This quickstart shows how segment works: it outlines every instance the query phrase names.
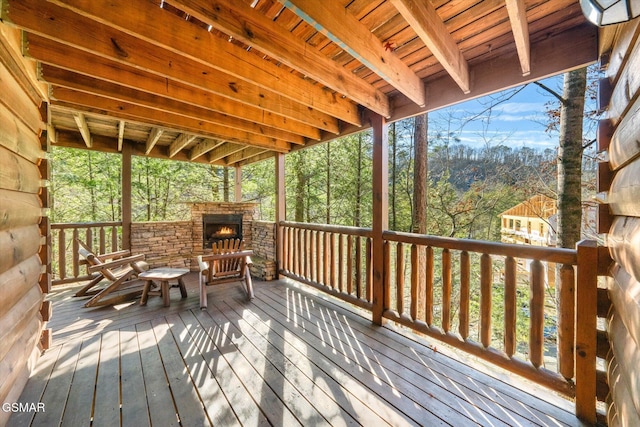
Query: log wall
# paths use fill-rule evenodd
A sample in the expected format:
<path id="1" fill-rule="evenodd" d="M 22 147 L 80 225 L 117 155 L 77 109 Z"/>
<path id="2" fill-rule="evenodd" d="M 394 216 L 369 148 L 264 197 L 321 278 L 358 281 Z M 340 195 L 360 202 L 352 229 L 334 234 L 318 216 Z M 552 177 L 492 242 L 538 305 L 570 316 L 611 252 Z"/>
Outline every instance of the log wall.
<path id="1" fill-rule="evenodd" d="M 609 117 L 601 124 L 597 139 L 600 150 L 607 151 L 608 165 L 599 169 L 599 191 L 603 194 L 608 206 L 600 211 L 599 223 L 604 224 L 600 231 L 607 233 L 607 244 L 612 259 L 607 286 L 612 305 L 608 317 L 608 332 L 611 349 L 607 358 L 608 366 L 609 398 L 608 419 L 610 426 L 640 425 L 640 376 L 637 368 L 640 361 L 640 78 L 637 72 L 640 66 L 640 22 L 636 21 L 618 27 L 609 57 L 605 80 L 601 82 L 601 93 L 609 92 L 605 87 L 610 87 L 610 99 L 603 99 Z"/>
<path id="2" fill-rule="evenodd" d="M 20 31 L 0 23 L 0 379 L 0 403 L 11 403 L 17 401 L 38 355 L 49 343 L 41 338 L 46 335 L 43 313 L 48 317 L 48 303 L 43 303 L 44 292 L 48 291 L 50 281 L 46 268 L 49 252 L 46 245 L 47 221 L 41 217 L 44 208 L 48 207 L 48 193 L 42 183 L 48 178 L 48 164 L 43 159 L 43 153 L 46 148 L 46 138 L 41 131 L 44 127 L 42 106 L 46 93 L 36 79 L 35 64 L 24 60 L 20 54 Z M 11 412 L 0 411 L 0 426 L 5 424 Z"/>

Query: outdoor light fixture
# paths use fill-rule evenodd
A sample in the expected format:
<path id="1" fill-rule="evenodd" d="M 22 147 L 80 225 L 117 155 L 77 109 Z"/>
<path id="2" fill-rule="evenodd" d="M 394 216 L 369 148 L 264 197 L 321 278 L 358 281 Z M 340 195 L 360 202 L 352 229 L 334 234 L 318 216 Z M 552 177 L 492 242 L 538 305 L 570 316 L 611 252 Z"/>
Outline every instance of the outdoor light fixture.
<path id="1" fill-rule="evenodd" d="M 603 26 L 625 22 L 640 16 L 640 0 L 580 0 L 580 4 L 583 12 L 589 21 L 598 26 Z"/>

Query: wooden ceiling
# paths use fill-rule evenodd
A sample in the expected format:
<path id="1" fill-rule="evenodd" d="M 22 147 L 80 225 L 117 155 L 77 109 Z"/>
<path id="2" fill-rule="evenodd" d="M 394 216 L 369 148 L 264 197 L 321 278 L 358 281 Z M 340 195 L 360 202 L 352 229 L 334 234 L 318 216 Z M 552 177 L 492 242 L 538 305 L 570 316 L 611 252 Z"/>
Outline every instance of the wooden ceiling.
<path id="1" fill-rule="evenodd" d="M 0 0 L 0 19 L 24 30 L 24 54 L 40 62 L 41 78 L 50 85 L 49 133 L 54 144 L 117 152 L 130 145 L 134 154 L 235 166 L 240 166 L 367 128 L 371 113 L 397 120 L 587 64 L 597 58 L 597 29 L 586 22 L 576 0 L 111 0 Z"/>

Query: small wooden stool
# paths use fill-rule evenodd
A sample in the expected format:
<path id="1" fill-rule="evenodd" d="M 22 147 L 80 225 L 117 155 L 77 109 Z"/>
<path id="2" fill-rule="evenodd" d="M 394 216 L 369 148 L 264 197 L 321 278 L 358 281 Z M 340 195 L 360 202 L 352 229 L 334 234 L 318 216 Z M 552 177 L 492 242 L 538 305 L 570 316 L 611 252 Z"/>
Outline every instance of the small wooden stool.
<path id="1" fill-rule="evenodd" d="M 166 307 L 170 306 L 170 298 L 169 291 L 171 287 L 179 287 L 182 299 L 187 297 L 187 292 L 182 277 L 188 273 L 190 269 L 162 267 L 163 268 L 155 268 L 139 274 L 138 278 L 146 281 L 144 287 L 140 303 L 140 305 L 146 305 L 147 301 L 149 295 L 158 295 L 163 297 L 163 305 Z M 159 281 L 161 286 L 160 290 L 152 291 L 151 288 L 154 280 Z M 178 285 L 169 286 L 169 282 L 177 279 Z"/>

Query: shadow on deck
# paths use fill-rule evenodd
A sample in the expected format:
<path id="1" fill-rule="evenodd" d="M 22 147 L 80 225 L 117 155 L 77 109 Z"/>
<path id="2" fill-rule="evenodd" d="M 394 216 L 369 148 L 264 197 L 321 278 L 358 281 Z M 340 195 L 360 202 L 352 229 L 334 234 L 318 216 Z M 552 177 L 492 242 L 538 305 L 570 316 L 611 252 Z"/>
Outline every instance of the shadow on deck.
<path id="1" fill-rule="evenodd" d="M 451 352 L 414 335 L 402 335 L 388 327 L 377 327 L 349 306 L 290 281 L 255 282 L 256 299 L 247 303 L 239 283 L 209 288 L 209 310 L 199 310 L 196 275 L 187 275 L 188 298 L 180 299 L 178 290 L 172 290 L 171 307 L 163 307 L 161 298 L 152 298 L 144 308 L 135 303 L 92 309 L 83 308 L 83 300 L 73 297 L 76 287 L 62 288 L 51 293 L 54 315 L 48 326 L 53 329 L 53 346 L 41 358 L 22 395 L 21 402 L 43 403 L 45 411 L 16 413 L 9 420 L 8 426 L 100 425 L 115 426 L 275 425 L 279 426 L 308 425 L 456 425 L 581 425 L 572 412 L 574 405 L 537 386 L 525 385 L 508 375 L 490 376 L 455 359 Z"/>

